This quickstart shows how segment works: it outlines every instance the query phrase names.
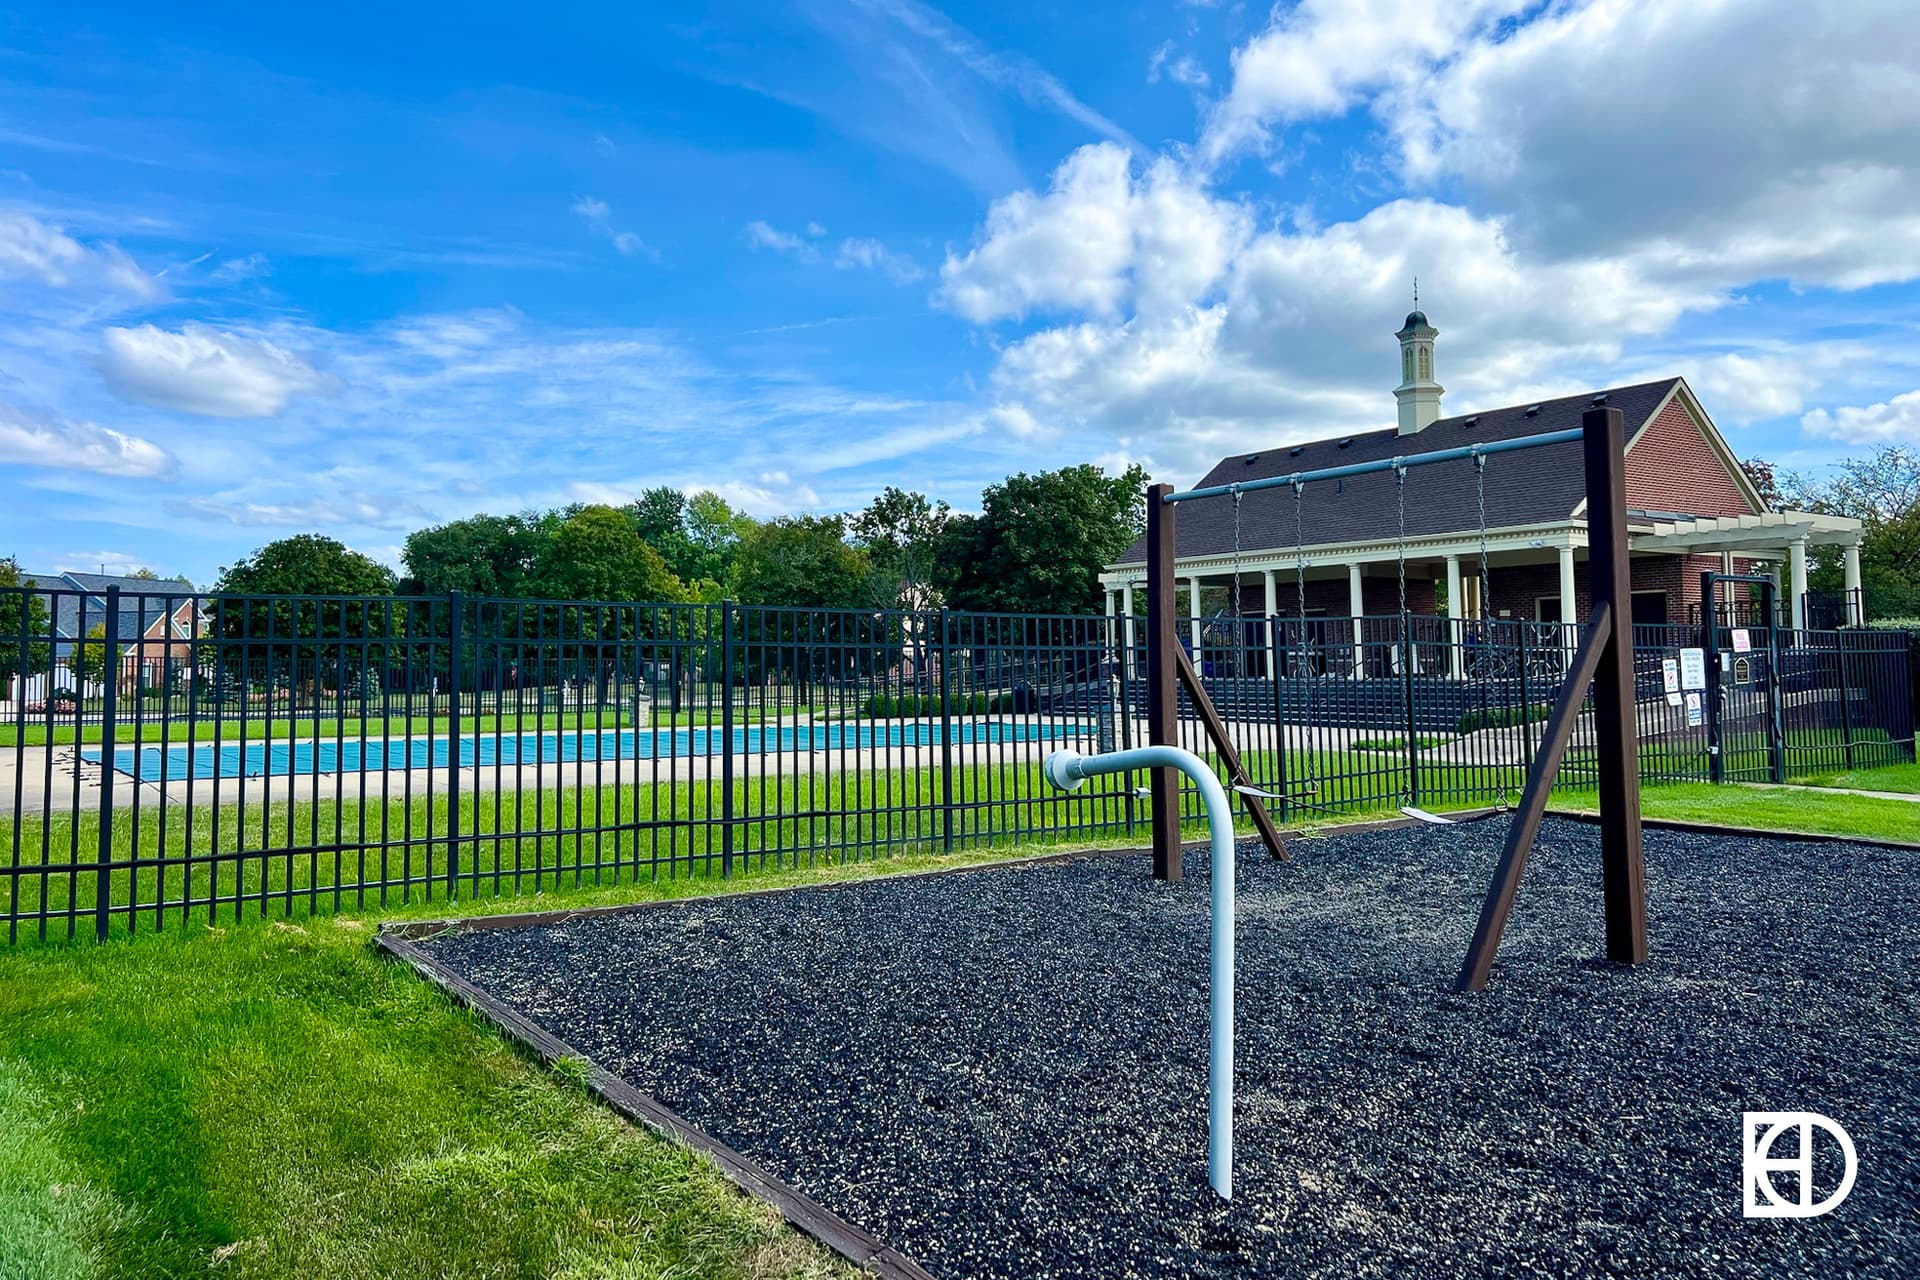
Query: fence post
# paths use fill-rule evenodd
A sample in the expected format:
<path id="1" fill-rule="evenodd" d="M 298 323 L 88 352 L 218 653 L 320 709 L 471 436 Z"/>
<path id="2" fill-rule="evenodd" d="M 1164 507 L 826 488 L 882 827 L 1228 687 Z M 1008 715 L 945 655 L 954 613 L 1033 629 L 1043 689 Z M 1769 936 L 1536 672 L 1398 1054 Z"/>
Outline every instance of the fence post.
<path id="1" fill-rule="evenodd" d="M 1277 614 L 1270 612 L 1267 620 L 1270 634 L 1269 648 L 1272 655 L 1274 695 L 1274 720 L 1276 736 L 1275 765 L 1275 789 L 1278 793 L 1280 822 L 1284 824 L 1289 816 L 1287 752 L 1288 745 L 1285 703 L 1279 657 L 1283 623 Z M 1303 634 L 1295 639 L 1296 648 L 1290 658 L 1290 663 L 1297 663 L 1299 653 L 1305 651 L 1306 642 Z M 1272 610 L 1272 596 L 1268 597 L 1268 608 Z M 1290 671 L 1288 679 L 1293 678 Z"/>
<path id="2" fill-rule="evenodd" d="M 1709 782 L 1719 784 L 1726 780 L 1722 746 L 1723 685 L 1719 651 L 1718 586 L 1714 571 L 1703 571 L 1701 576 L 1702 590 L 1702 647 L 1707 679 L 1705 720 L 1707 731 Z M 1768 598 L 1769 626 L 1776 620 L 1772 613 L 1778 606 Z"/>
<path id="3" fill-rule="evenodd" d="M 112 881 L 115 763 L 115 742 L 117 730 L 117 689 L 120 673 L 118 622 L 120 608 L 120 587 L 108 586 L 106 593 L 106 615 L 103 627 L 103 675 L 102 742 L 96 873 L 95 927 L 97 940 L 105 941 L 109 931 Z M 79 686 L 76 706 L 84 707 L 85 685 L 83 679 L 76 682 Z M 85 645 L 84 601 L 81 596 L 81 645 Z M 84 716 L 78 716 L 79 723 L 84 725 Z M 23 615 L 28 607 L 23 600 Z"/>
<path id="4" fill-rule="evenodd" d="M 949 670 L 949 611 L 944 606 L 937 612 L 940 705 L 941 717 L 942 784 L 942 846 L 945 853 L 953 850 L 953 812 L 954 802 L 953 785 L 951 689 Z"/>
<path id="5" fill-rule="evenodd" d="M 1527 650 L 1526 645 L 1528 626 L 1527 622 L 1516 620 L 1516 660 L 1518 668 L 1520 701 L 1518 710 L 1523 750 L 1523 788 L 1531 778 L 1534 756 Z M 1490 636 L 1498 637 L 1497 620 L 1487 619 L 1485 623 Z"/>
<path id="6" fill-rule="evenodd" d="M 1607 605 L 1612 624 L 1592 680 L 1599 808 L 1602 821 L 1602 869 L 1607 957 L 1617 963 L 1639 963 L 1648 958 L 1637 743 L 1637 717 L 1626 497 L 1624 414 L 1616 407 L 1588 409 L 1582 416 L 1584 466 L 1588 506 L 1590 596 L 1595 614 Z"/>
<path id="7" fill-rule="evenodd" d="M 1148 486 L 1146 552 L 1148 560 L 1148 671 L 1149 689 L 1148 740 L 1151 745 L 1179 746 L 1175 650 L 1178 646 L 1175 598 L 1175 539 L 1174 508 L 1164 499 L 1174 491 L 1171 485 L 1163 484 Z M 1153 873 L 1156 879 L 1174 881 L 1181 879 L 1180 808 L 1179 775 L 1171 767 L 1151 770 Z"/>
<path id="8" fill-rule="evenodd" d="M 721 802 L 723 878 L 731 878 L 734 850 L 734 754 L 733 739 L 734 713 L 732 689 L 733 685 L 733 653 L 731 641 L 731 623 L 734 605 L 729 599 L 721 602 L 720 624 L 722 701 L 722 797 Z"/>
<path id="9" fill-rule="evenodd" d="M 1771 588 L 1763 585 L 1762 590 L 1768 609 L 1768 676 L 1767 681 L 1769 770 L 1771 781 L 1777 784 L 1786 782 L 1785 743 L 1781 691 L 1780 656 L 1776 610 L 1771 595 Z M 1804 641 L 1805 631 L 1795 631 L 1792 635 L 1796 642 Z"/>
<path id="10" fill-rule="evenodd" d="M 1422 802 L 1418 774 L 1418 746 L 1415 728 L 1414 699 L 1415 682 L 1413 678 L 1414 652 L 1409 614 L 1403 611 L 1400 618 L 1400 640 L 1405 732 L 1406 736 L 1405 752 L 1409 774 L 1407 789 L 1410 804 L 1417 807 Z"/>
<path id="11" fill-rule="evenodd" d="M 461 721 L 459 668 L 462 637 L 462 592 L 455 590 L 449 592 L 449 669 L 448 684 L 450 692 L 447 831 L 447 890 L 449 903 L 457 897 L 458 843 L 460 836 L 460 747 Z"/>
<path id="12" fill-rule="evenodd" d="M 1845 768 L 1850 771 L 1854 768 L 1854 757 L 1849 673 L 1846 649 L 1851 630 L 1842 629 L 1835 632 L 1835 650 L 1840 700 L 1843 738 L 1843 756 Z"/>

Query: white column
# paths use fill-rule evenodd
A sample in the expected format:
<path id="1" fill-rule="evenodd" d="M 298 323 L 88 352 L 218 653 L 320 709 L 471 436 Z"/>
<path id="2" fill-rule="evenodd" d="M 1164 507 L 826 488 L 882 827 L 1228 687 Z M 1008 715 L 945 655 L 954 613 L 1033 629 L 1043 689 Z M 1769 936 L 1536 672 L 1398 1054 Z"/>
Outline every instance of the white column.
<path id="1" fill-rule="evenodd" d="M 1364 676 L 1365 665 L 1363 617 L 1365 613 L 1362 567 L 1359 563 L 1349 563 L 1349 583 L 1351 626 L 1353 637 L 1353 672 L 1355 679 Z"/>
<path id="2" fill-rule="evenodd" d="M 1189 578 L 1189 614 L 1195 629 L 1194 634 L 1197 642 L 1199 625 L 1202 617 L 1201 606 L 1201 582 L 1197 575 Z"/>
<path id="3" fill-rule="evenodd" d="M 1797 631 L 1806 627 L 1805 600 L 1807 589 L 1807 540 L 1803 537 L 1789 543 L 1789 568 L 1792 626 Z"/>
<path id="4" fill-rule="evenodd" d="M 1458 555 L 1448 555 L 1445 560 L 1448 607 L 1447 633 L 1449 644 L 1449 668 L 1451 677 L 1456 680 L 1463 679 L 1465 674 L 1465 603 L 1460 561 Z"/>
<path id="5" fill-rule="evenodd" d="M 1280 668 L 1278 644 L 1278 629 L 1273 620 L 1278 613 L 1276 597 L 1276 575 L 1272 569 L 1262 571 L 1264 605 L 1263 609 L 1265 630 L 1268 648 L 1268 675 L 1277 680 L 1280 676 Z"/>
<path id="6" fill-rule="evenodd" d="M 1843 552 L 1844 585 L 1847 595 L 1846 616 L 1849 623 L 1858 626 L 1865 623 L 1861 568 L 1861 548 L 1859 542 L 1846 545 Z"/>
<path id="7" fill-rule="evenodd" d="M 1558 549 L 1561 627 L 1560 635 L 1563 646 L 1568 652 L 1568 661 L 1571 666 L 1571 656 L 1577 645 L 1575 628 L 1577 605 L 1574 549 L 1570 542 Z"/>
<path id="8" fill-rule="evenodd" d="M 1124 673 L 1131 680 L 1133 673 L 1134 648 L 1136 643 L 1134 613 L 1133 589 L 1130 582 L 1123 585 L 1121 591 L 1122 640 L 1123 648 L 1122 660 Z"/>
<path id="9" fill-rule="evenodd" d="M 1116 613 L 1116 593 L 1113 588 L 1107 586 L 1104 590 L 1104 615 L 1112 618 Z"/>

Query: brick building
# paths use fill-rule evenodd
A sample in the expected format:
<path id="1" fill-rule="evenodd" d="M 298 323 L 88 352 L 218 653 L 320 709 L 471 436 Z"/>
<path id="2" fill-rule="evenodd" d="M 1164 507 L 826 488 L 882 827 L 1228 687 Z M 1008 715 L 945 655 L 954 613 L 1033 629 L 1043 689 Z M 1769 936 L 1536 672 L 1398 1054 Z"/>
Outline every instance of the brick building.
<path id="1" fill-rule="evenodd" d="M 1176 519 L 1176 564 L 1188 612 L 1196 619 L 1217 617 L 1232 607 L 1236 574 L 1241 615 L 1296 615 L 1304 570 L 1306 614 L 1321 618 L 1397 615 L 1401 564 L 1406 566 L 1406 608 L 1410 613 L 1550 622 L 1585 619 L 1588 612 L 1584 467 L 1576 442 L 1421 467 L 1407 472 L 1402 486 L 1391 472 L 1248 493 L 1236 504 L 1224 498 L 1181 504 Z M 1860 524 L 1844 517 L 1769 508 L 1682 377 L 1450 417 L 1439 416 L 1442 389 L 1434 378 L 1434 327 L 1416 309 L 1399 332 L 1402 376 L 1397 427 L 1238 454 L 1220 460 L 1194 487 L 1208 487 L 1576 428 L 1585 410 L 1596 405 L 1616 406 L 1624 416 L 1635 621 L 1686 622 L 1698 617 L 1702 570 L 1771 574 L 1796 626 L 1807 625 L 1807 557 L 1810 546 L 1842 547 L 1847 587 L 1844 621 L 1862 622 L 1859 589 Z M 1111 612 L 1129 614 L 1145 574 L 1144 539 L 1102 574 Z"/>

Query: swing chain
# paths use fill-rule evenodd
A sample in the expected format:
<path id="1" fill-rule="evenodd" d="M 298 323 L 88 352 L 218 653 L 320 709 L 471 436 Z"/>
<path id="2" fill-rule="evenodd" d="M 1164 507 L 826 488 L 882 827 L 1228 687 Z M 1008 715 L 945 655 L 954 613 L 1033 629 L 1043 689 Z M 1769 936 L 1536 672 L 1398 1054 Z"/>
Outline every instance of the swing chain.
<path id="1" fill-rule="evenodd" d="M 1475 469 L 1478 522 L 1480 572 L 1479 594 L 1480 598 L 1480 617 L 1483 636 L 1487 635 L 1487 624 L 1491 617 L 1490 570 L 1487 531 L 1486 500 L 1484 482 L 1486 458 L 1477 445 L 1473 449 L 1473 460 Z"/>
<path id="2" fill-rule="evenodd" d="M 1242 613 L 1242 508 L 1243 492 L 1236 483 L 1231 488 L 1234 539 L 1232 581 L 1230 595 L 1230 623 L 1233 649 L 1231 661 L 1235 674 L 1243 674 L 1245 645 L 1241 619 Z"/>
<path id="3" fill-rule="evenodd" d="M 1397 554 L 1399 609 L 1402 621 L 1401 627 L 1403 648 L 1406 640 L 1406 620 L 1408 612 L 1406 570 L 1406 518 L 1405 485 L 1407 468 L 1401 459 L 1394 458 L 1394 469 L 1396 488 L 1398 537 Z"/>

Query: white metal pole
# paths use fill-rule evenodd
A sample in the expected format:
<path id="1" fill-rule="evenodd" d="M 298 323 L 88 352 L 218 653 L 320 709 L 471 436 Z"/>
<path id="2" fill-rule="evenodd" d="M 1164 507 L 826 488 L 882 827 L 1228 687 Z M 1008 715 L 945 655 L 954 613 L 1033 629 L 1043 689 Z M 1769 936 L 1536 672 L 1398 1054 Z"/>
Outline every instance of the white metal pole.
<path id="1" fill-rule="evenodd" d="M 1364 635 L 1364 616 L 1365 612 L 1362 567 L 1359 563 L 1349 563 L 1349 596 L 1353 649 L 1352 669 L 1354 678 L 1362 678 L 1365 670 Z"/>
<path id="2" fill-rule="evenodd" d="M 1460 558 L 1451 554 L 1445 558 L 1448 603 L 1449 669 L 1452 679 L 1461 680 L 1465 674 L 1465 640 L 1464 619 L 1466 614 Z"/>
<path id="3" fill-rule="evenodd" d="M 1856 542 L 1845 546 L 1843 553 L 1844 588 L 1846 593 L 1846 619 L 1851 625 L 1860 626 L 1865 624 L 1864 596 L 1862 590 L 1861 545 Z"/>
<path id="4" fill-rule="evenodd" d="M 1211 844 L 1210 892 L 1211 924 L 1208 1178 L 1211 1186 L 1224 1200 L 1232 1198 L 1234 1053 L 1234 918 L 1235 851 L 1231 809 L 1224 788 L 1210 767 L 1194 753 L 1173 746 L 1155 745 L 1091 756 L 1067 748 L 1048 755 L 1043 770 L 1055 787 L 1072 792 L 1086 777 L 1172 767 L 1190 779 L 1201 794 L 1209 823 Z"/>
<path id="5" fill-rule="evenodd" d="M 1805 630 L 1806 625 L 1805 603 L 1808 586 L 1807 543 L 1806 538 L 1798 538 L 1789 543 L 1789 560 L 1792 624 L 1795 631 Z"/>

